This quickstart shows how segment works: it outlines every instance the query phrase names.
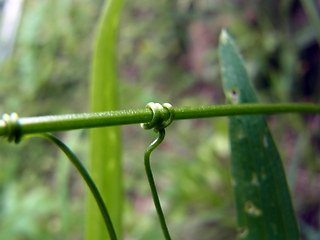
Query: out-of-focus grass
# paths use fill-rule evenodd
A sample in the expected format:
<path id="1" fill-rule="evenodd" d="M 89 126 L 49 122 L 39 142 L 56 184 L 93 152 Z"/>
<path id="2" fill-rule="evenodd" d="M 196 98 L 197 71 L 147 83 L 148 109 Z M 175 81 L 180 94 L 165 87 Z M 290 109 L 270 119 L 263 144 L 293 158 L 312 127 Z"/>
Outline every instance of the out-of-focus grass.
<path id="1" fill-rule="evenodd" d="M 90 87 L 90 112 L 96 112 L 118 110 L 119 106 L 118 88 L 119 84 L 117 66 L 117 45 L 118 27 L 123 7 L 123 0 L 111 0 L 105 3 L 104 9 L 100 18 L 99 24 L 96 35 L 94 50 L 92 61 Z M 92 129 L 90 132 L 90 171 L 108 210 L 116 236 L 121 239 L 122 234 L 123 196 L 123 183 L 122 160 L 121 156 L 122 148 L 120 126 L 113 126 L 99 129 Z M 98 211 L 97 204 L 93 197 L 89 194 L 87 203 L 86 220 L 86 240 L 95 239 L 99 240 L 108 239 L 114 239 L 112 231 L 108 235 L 105 228 L 105 223 L 101 221 L 102 219 L 100 211 Z"/>

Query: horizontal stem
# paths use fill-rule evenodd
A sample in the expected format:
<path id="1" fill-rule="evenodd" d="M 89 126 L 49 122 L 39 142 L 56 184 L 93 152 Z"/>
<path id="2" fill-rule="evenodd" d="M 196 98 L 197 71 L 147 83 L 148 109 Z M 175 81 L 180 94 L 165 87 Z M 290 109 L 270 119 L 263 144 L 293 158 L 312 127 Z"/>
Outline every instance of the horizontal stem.
<path id="1" fill-rule="evenodd" d="M 48 132 L 54 132 L 86 128 L 91 128 L 108 126 L 134 124 L 151 122 L 152 116 L 152 111 L 149 109 L 139 109 L 135 110 L 128 110 L 112 111 L 93 113 L 86 113 L 59 115 L 33 117 L 19 118 L 18 120 L 20 135 Z M 228 105 L 214 105 L 204 106 L 182 107 L 174 107 L 175 115 L 174 120 L 206 118 L 222 116 L 247 115 L 258 114 L 291 113 L 320 113 L 320 105 L 304 103 L 282 103 L 280 104 L 250 104 Z M 8 126 L 4 120 L 0 120 L 0 136 L 8 136 L 9 132 Z M 169 112 L 164 108 L 163 113 L 164 117 L 169 117 Z"/>

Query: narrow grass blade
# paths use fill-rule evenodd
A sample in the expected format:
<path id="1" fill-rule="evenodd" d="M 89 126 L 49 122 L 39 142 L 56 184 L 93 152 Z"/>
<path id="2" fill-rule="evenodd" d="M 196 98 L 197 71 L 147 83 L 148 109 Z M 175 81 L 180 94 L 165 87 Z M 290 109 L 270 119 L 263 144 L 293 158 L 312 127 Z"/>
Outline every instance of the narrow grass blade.
<path id="1" fill-rule="evenodd" d="M 229 118 L 229 135 L 231 147 L 231 169 L 232 173 L 239 231 L 238 239 L 253 240 L 294 240 L 299 239 L 299 232 L 284 171 L 280 157 L 267 125 L 265 118 L 261 115 L 250 115 L 246 116 L 235 116 Z M 223 31 L 220 37 L 219 53 L 224 90 L 228 103 L 232 104 L 251 103 L 257 102 L 257 98 L 245 68 L 243 60 L 233 40 L 227 32 Z"/>
<path id="2" fill-rule="evenodd" d="M 117 50 L 117 36 L 118 24 L 123 3 L 123 0 L 109 0 L 105 5 L 100 22 L 96 38 L 93 60 L 91 82 L 91 111 L 95 112 L 102 111 L 114 110 L 118 108 L 118 84 L 116 54 Z M 119 127 L 110 127 L 90 130 L 90 171 L 107 207 L 110 211 L 110 215 L 118 237 L 121 239 L 122 211 L 123 199 L 122 174 L 121 155 L 120 131 Z M 86 239 L 104 240 L 109 238 L 102 219 L 92 197 L 90 195 L 88 199 L 86 229 Z"/>

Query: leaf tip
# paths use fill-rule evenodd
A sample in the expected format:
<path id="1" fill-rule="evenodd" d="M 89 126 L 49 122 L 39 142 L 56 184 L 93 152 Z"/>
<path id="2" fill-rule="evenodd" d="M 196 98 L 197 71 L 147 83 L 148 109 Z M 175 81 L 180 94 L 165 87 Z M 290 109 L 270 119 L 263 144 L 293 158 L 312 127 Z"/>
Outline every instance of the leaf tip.
<path id="1" fill-rule="evenodd" d="M 222 44 L 227 42 L 230 38 L 228 31 L 226 29 L 222 29 L 220 36 L 220 43 Z"/>

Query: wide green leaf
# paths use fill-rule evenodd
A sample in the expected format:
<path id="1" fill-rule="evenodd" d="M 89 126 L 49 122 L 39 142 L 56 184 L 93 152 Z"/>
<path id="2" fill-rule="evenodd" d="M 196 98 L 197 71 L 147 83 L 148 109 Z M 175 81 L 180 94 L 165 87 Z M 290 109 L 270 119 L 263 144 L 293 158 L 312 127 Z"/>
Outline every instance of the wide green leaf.
<path id="1" fill-rule="evenodd" d="M 114 110 L 118 108 L 118 83 L 116 54 L 118 25 L 121 11 L 123 4 L 123 0 L 109 0 L 105 5 L 100 22 L 98 27 L 93 58 L 91 82 L 91 111 L 95 112 L 102 111 Z M 110 214 L 117 235 L 121 239 L 123 196 L 122 175 L 120 131 L 119 127 L 109 127 L 90 130 L 90 157 L 89 170 L 105 202 Z M 108 239 L 108 234 L 101 215 L 95 202 L 91 196 L 88 196 L 86 228 L 86 239 L 91 240 L 102 240 Z"/>
<path id="2" fill-rule="evenodd" d="M 231 161 L 232 181 L 234 189 L 238 225 L 239 229 L 238 239 L 253 240 L 294 240 L 299 239 L 299 232 L 284 171 L 280 157 L 263 115 L 248 115 L 246 116 L 234 116 L 229 118 L 229 134 L 231 149 Z M 244 65 L 244 62 L 238 50 L 234 41 L 226 31 L 222 31 L 220 38 L 219 51 L 222 77 L 224 90 L 228 103 L 232 104 L 251 103 L 258 101 Z"/>

